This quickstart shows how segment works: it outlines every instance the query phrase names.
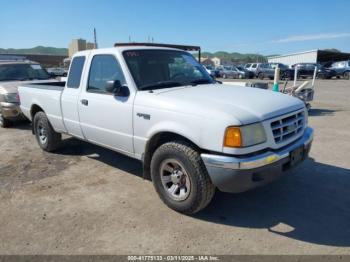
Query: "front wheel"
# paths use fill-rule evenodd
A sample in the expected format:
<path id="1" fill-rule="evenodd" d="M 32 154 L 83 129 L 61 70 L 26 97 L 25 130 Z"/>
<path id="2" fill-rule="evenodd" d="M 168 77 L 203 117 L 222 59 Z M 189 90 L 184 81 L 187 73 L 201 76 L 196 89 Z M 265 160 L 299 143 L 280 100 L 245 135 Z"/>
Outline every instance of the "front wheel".
<path id="1" fill-rule="evenodd" d="M 39 145 L 44 151 L 51 152 L 55 150 L 60 146 L 61 140 L 61 134 L 56 132 L 55 131 L 49 122 L 49 121 L 45 113 L 41 111 L 35 114 L 33 123 L 34 125 L 34 130 L 37 141 Z"/>
<path id="2" fill-rule="evenodd" d="M 155 152 L 151 161 L 151 175 L 154 186 L 162 201 L 169 207 L 176 211 L 187 214 L 194 214 L 207 206 L 213 197 L 215 192 L 215 186 L 212 184 L 204 164 L 198 152 L 185 142 L 169 142 L 159 147 Z"/>

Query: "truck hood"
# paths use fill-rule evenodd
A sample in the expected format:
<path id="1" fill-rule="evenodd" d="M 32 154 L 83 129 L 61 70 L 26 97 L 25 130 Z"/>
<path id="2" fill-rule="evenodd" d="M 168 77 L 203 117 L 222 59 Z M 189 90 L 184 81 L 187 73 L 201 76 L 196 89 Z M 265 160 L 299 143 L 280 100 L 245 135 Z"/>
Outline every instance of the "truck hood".
<path id="1" fill-rule="evenodd" d="M 59 80 L 53 79 L 47 79 L 45 80 L 37 80 L 19 81 L 0 81 L 0 93 L 4 94 L 7 93 L 17 93 L 18 89 L 18 86 L 35 83 L 52 82 L 56 82 Z"/>
<path id="2" fill-rule="evenodd" d="M 238 120 L 240 124 L 248 124 L 261 121 L 291 112 L 300 109 L 304 107 L 304 103 L 298 99 L 285 94 L 270 91 L 256 88 L 245 87 L 219 84 L 209 84 L 207 85 L 200 85 L 166 89 L 156 90 L 154 92 L 162 106 L 169 110 L 179 111 L 183 113 L 193 114 L 208 118 L 216 118 L 225 115 Z"/>

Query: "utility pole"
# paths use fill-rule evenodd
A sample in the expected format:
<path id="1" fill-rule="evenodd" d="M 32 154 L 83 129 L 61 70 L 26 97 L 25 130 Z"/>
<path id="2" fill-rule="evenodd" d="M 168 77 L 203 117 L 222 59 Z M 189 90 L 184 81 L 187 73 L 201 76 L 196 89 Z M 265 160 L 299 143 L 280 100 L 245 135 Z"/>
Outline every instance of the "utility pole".
<path id="1" fill-rule="evenodd" d="M 97 39 L 96 28 L 94 28 L 94 41 L 95 49 L 98 49 Z"/>

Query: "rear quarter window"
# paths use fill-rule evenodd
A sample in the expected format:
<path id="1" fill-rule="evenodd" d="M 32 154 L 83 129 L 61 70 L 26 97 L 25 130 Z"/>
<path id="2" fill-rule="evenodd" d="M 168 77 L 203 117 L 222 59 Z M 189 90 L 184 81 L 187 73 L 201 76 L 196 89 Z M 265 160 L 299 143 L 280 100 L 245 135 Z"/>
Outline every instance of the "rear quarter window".
<path id="1" fill-rule="evenodd" d="M 68 80 L 67 85 L 68 88 L 79 88 L 82 74 L 83 69 L 85 61 L 85 56 L 79 56 L 74 58 L 73 59 L 69 72 Z"/>

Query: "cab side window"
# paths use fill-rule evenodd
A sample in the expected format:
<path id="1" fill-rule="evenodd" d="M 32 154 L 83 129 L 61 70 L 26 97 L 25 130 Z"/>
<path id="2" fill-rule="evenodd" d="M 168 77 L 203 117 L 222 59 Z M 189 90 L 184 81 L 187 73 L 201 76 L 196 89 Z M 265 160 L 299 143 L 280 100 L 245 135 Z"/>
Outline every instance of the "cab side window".
<path id="1" fill-rule="evenodd" d="M 126 82 L 122 70 L 116 58 L 112 55 L 95 55 L 92 60 L 90 68 L 88 83 L 87 91 L 90 92 L 104 93 L 108 93 L 106 89 L 108 81 L 114 81 L 119 80 L 123 86 Z"/>
<path id="2" fill-rule="evenodd" d="M 81 80 L 82 73 L 85 61 L 85 57 L 83 56 L 77 56 L 79 57 L 75 57 L 72 62 L 70 67 L 67 85 L 68 88 L 79 88 Z"/>

